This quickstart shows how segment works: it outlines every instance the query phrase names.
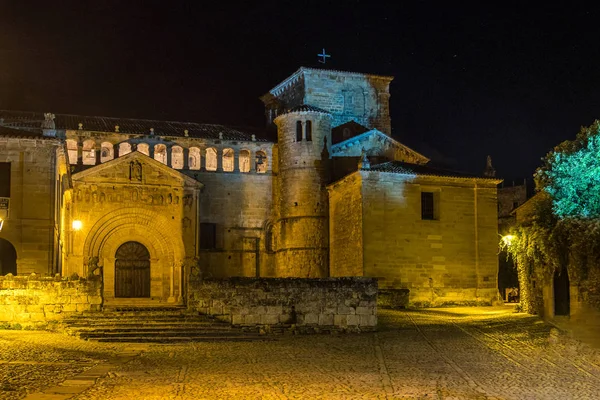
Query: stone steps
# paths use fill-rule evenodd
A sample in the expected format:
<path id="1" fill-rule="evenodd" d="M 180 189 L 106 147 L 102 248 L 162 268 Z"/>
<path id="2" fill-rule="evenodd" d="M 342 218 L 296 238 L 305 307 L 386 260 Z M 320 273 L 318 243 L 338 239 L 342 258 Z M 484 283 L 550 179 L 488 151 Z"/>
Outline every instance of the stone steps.
<path id="1" fill-rule="evenodd" d="M 65 332 L 82 339 L 103 342 L 154 343 L 172 343 L 208 341 L 213 342 L 266 340 L 270 338 L 253 333 L 247 333 L 226 323 L 207 316 L 196 313 L 189 313 L 186 309 L 178 307 L 151 307 L 137 308 L 130 307 L 113 309 L 104 312 L 88 313 L 78 316 L 74 316 L 64 320 L 63 324 Z"/>

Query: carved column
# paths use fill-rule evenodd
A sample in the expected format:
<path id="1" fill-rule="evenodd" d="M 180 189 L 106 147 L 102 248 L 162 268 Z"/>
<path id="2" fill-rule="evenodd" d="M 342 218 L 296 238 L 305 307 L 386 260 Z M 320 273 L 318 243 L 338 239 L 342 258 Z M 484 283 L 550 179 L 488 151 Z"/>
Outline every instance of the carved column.
<path id="1" fill-rule="evenodd" d="M 173 168 L 172 161 L 172 146 L 168 146 L 166 149 L 166 165 L 167 165 L 172 168 Z"/>
<path id="2" fill-rule="evenodd" d="M 206 150 L 205 148 L 201 148 L 200 151 L 200 170 L 201 172 L 205 172 L 206 170 Z"/>
<path id="3" fill-rule="evenodd" d="M 250 172 L 249 170 L 250 173 L 255 173 L 256 171 L 256 167 L 255 152 L 249 149 Z"/>
<path id="4" fill-rule="evenodd" d="M 77 141 L 77 165 L 78 167 L 82 167 L 83 163 L 83 144 L 80 138 L 78 138 Z"/>
<path id="5" fill-rule="evenodd" d="M 119 156 L 119 144 L 113 144 L 113 151 L 114 159 L 118 158 Z"/>
<path id="6" fill-rule="evenodd" d="M 240 172 L 239 163 L 240 150 L 236 151 L 236 149 L 233 149 L 234 153 L 234 172 Z"/>
<path id="7" fill-rule="evenodd" d="M 216 149 L 217 159 L 217 172 L 223 172 L 223 149 L 218 148 Z"/>
<path id="8" fill-rule="evenodd" d="M 102 144 L 97 142 L 96 142 L 94 146 L 95 158 L 95 165 L 97 165 L 101 164 L 101 158 Z"/>
<path id="9" fill-rule="evenodd" d="M 156 146 L 149 144 L 149 157 L 153 159 L 154 159 L 154 147 Z"/>
<path id="10" fill-rule="evenodd" d="M 183 168 L 184 170 L 188 170 L 189 168 L 189 150 L 186 146 L 186 148 L 183 148 Z"/>

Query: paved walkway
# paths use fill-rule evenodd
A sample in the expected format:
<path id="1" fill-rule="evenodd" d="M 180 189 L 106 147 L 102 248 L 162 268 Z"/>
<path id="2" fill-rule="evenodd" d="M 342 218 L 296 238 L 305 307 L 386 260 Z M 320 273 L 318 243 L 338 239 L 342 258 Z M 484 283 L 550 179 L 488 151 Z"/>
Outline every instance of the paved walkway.
<path id="1" fill-rule="evenodd" d="M 535 317 L 512 313 L 510 308 L 438 308 L 422 311 L 380 311 L 380 331 L 374 334 L 344 335 L 283 336 L 274 341 L 242 343 L 201 343 L 181 345 L 147 345 L 143 346 L 109 345 L 80 341 L 64 335 L 39 332 L 0 331 L 0 399 L 75 399 L 82 400 L 129 399 L 396 399 L 600 399 L 600 350 L 575 341 Z"/>

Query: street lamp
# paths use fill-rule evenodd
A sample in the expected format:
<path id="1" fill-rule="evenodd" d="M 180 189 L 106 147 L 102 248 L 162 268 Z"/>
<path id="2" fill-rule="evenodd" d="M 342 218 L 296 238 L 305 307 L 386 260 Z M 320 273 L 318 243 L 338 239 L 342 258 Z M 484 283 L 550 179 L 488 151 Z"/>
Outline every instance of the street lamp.
<path id="1" fill-rule="evenodd" d="M 502 236 L 501 240 L 505 246 L 510 246 L 512 242 L 515 238 L 515 236 L 510 234 L 508 235 Z"/>

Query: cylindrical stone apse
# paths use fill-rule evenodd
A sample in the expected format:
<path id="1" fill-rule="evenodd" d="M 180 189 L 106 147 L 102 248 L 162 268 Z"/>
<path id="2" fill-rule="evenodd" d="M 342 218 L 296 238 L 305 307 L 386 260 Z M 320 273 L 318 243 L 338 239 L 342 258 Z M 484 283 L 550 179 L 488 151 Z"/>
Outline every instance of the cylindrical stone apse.
<path id="1" fill-rule="evenodd" d="M 325 186 L 328 182 L 328 178 L 331 138 L 331 115 L 326 111 L 310 106 L 302 105 L 278 116 L 274 121 L 277 126 L 279 155 L 279 188 L 278 197 L 280 214 L 276 224 L 278 234 L 276 264 L 277 275 L 283 277 L 328 277 L 328 198 Z"/>

